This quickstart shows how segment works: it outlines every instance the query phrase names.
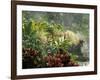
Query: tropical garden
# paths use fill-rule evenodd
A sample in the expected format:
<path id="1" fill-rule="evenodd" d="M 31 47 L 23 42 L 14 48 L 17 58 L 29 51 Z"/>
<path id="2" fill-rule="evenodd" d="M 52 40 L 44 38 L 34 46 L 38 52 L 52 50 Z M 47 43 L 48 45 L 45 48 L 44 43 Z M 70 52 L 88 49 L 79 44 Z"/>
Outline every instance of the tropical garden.
<path id="1" fill-rule="evenodd" d="M 88 14 L 72 13 L 64 13 L 50 12 L 46 12 L 28 11 L 23 11 L 22 14 L 22 67 L 23 69 L 32 68 L 39 68 L 58 67 L 64 67 L 79 66 L 83 66 L 88 64 L 89 62 L 89 16 Z"/>

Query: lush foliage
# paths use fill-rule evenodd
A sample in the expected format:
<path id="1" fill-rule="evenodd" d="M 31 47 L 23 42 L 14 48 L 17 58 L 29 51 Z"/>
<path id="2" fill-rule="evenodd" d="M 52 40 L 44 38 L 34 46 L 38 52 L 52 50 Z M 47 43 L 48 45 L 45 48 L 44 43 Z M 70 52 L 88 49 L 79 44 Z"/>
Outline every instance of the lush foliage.
<path id="1" fill-rule="evenodd" d="M 23 68 L 32 68 L 49 67 L 56 67 L 79 66 L 78 61 L 78 57 L 80 56 L 76 55 L 81 53 L 81 48 L 83 45 L 84 41 L 72 30 L 66 29 L 63 25 L 56 22 L 49 22 L 48 18 L 42 17 L 45 19 L 39 20 L 39 17 L 37 21 L 35 18 L 31 18 L 26 16 L 28 14 L 23 14 L 22 22 L 23 22 L 22 26 L 22 30 L 23 34 L 22 33 L 23 40 L 22 38 L 23 56 Z"/>

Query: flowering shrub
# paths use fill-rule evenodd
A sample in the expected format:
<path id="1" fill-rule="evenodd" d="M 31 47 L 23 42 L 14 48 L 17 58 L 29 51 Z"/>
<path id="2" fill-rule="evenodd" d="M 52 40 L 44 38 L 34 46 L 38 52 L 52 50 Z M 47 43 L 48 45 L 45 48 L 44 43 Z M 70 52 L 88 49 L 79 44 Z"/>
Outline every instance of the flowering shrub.
<path id="1" fill-rule="evenodd" d="M 33 20 L 31 21 L 30 22 L 26 24 L 24 22 L 23 26 L 24 25 L 22 30 L 23 32 L 23 39 L 22 43 L 23 51 L 22 49 L 23 55 L 23 68 L 32 68 L 53 67 L 60 67 L 75 66 L 79 66 L 79 65 L 76 60 L 77 60 L 76 58 L 78 57 L 74 56 L 74 58 L 72 54 L 71 55 L 71 50 L 74 50 L 72 46 L 74 45 L 76 46 L 80 45 L 80 40 L 81 41 L 77 35 L 73 32 L 68 30 L 64 30 L 63 26 L 59 24 L 50 24 L 44 21 L 38 21 L 40 22 L 34 21 Z M 82 46 L 78 47 L 80 48 Z"/>

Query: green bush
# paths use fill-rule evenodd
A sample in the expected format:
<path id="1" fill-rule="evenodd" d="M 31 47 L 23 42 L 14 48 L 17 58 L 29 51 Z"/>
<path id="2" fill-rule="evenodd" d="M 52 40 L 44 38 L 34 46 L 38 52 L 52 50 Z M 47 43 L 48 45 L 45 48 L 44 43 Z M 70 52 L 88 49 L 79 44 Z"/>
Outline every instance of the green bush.
<path id="1" fill-rule="evenodd" d="M 75 38 L 73 37 L 77 35 L 73 32 L 69 31 L 69 33 L 65 30 L 63 26 L 59 24 L 49 23 L 45 21 L 36 21 L 32 20 L 28 21 L 28 22 L 24 20 L 23 22 L 23 26 L 22 30 L 23 34 L 22 37 L 23 35 L 22 46 L 24 51 L 23 52 L 23 65 L 24 67 L 22 68 L 31 68 L 44 67 L 48 67 L 47 65 L 48 61 L 45 61 L 44 58 L 46 55 L 48 58 L 48 54 L 52 55 L 52 57 L 51 61 L 52 59 L 54 63 L 56 61 L 53 58 L 57 58 L 56 57 L 55 55 L 59 55 L 58 54 L 60 50 L 60 55 L 65 55 L 65 54 L 70 56 L 69 63 L 71 60 L 76 60 L 75 56 L 71 55 L 69 55 L 70 53 L 68 52 L 69 48 L 76 42 L 73 42 L 72 38 L 73 39 L 75 39 L 77 38 Z M 71 39 L 65 35 L 66 31 L 69 34 L 74 34 Z M 62 63 L 58 66 L 67 66 L 67 63 L 66 62 L 60 62 Z M 50 66 L 53 67 L 58 67 L 56 65 Z M 73 63 L 73 67 L 75 63 L 75 61 L 74 62 L 72 61 Z M 77 44 L 78 46 L 78 41 L 77 42 L 76 46 Z M 66 60 L 65 61 L 68 59 L 66 57 Z M 69 67 L 71 65 L 70 63 Z M 77 41 L 78 40 L 79 40 L 78 38 Z M 59 59 L 61 59 L 60 57 Z M 76 65 L 78 65 L 77 63 Z M 70 37 L 70 38 L 71 38 L 71 36 Z M 27 50 L 28 49 L 30 50 Z M 71 59 L 72 58 L 74 59 Z"/>

